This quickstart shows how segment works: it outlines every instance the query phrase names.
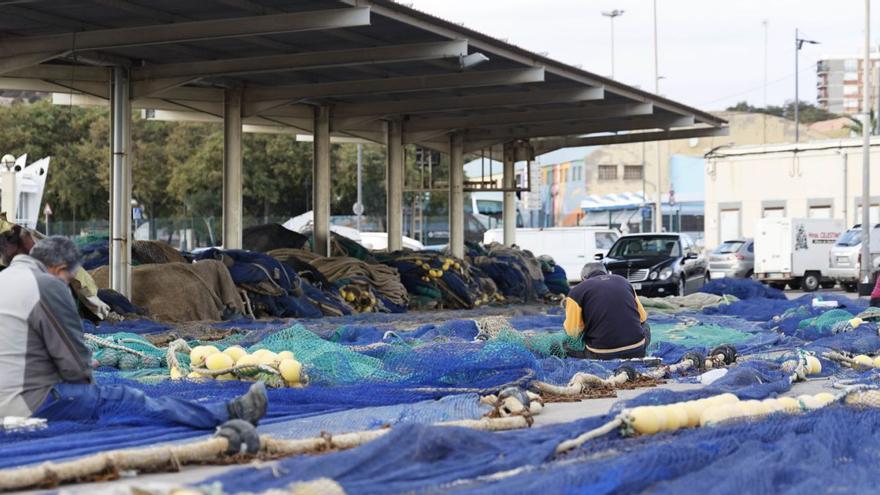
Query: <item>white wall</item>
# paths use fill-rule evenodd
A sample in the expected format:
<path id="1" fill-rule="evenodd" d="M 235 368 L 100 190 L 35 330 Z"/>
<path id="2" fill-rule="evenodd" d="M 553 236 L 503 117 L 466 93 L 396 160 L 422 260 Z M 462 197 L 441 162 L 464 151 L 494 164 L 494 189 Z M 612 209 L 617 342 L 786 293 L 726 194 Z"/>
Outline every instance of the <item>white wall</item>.
<path id="1" fill-rule="evenodd" d="M 723 214 L 726 222 L 725 231 L 730 233 L 732 213 L 721 213 L 739 208 L 739 236 L 753 237 L 755 223 L 766 211 L 767 216 L 784 214 L 789 217 L 810 217 L 810 205 L 818 208 L 813 211 L 813 216 L 827 216 L 827 210 L 817 209 L 826 202 L 831 205 L 831 217 L 845 220 L 847 226 L 860 222 L 861 218 L 856 218 L 856 201 L 861 198 L 862 172 L 861 140 L 843 140 L 802 144 L 798 152 L 794 153 L 791 145 L 741 147 L 722 150 L 723 156 L 706 159 L 705 185 L 706 243 L 710 249 L 727 239 L 721 239 L 721 219 Z M 872 171 L 871 182 L 872 212 L 880 222 L 880 139 L 876 138 L 872 142 L 871 155 Z"/>

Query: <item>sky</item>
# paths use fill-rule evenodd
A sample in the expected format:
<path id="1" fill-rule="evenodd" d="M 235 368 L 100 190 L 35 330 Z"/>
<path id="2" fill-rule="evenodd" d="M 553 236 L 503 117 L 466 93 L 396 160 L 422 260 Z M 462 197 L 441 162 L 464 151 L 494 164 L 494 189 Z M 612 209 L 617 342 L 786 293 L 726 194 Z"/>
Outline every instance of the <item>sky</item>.
<path id="1" fill-rule="evenodd" d="M 862 55 L 864 35 L 864 0 L 657 0 L 660 94 L 704 110 L 720 110 L 744 100 L 754 105 L 764 106 L 765 29 L 762 21 L 767 21 L 766 103 L 777 106 L 794 99 L 795 80 L 794 55 L 795 28 L 800 29 L 800 37 L 820 41 L 820 45 L 805 45 L 800 54 L 800 98 L 815 103 L 815 62 L 825 56 Z M 536 52 L 547 52 L 550 57 L 604 76 L 611 76 L 611 22 L 601 12 L 621 9 L 625 13 L 614 20 L 615 50 L 615 79 L 653 92 L 653 2 L 649 0 L 406 0 L 415 8 Z M 872 5 L 872 46 L 877 47 L 880 37 L 880 2 L 874 1 Z"/>

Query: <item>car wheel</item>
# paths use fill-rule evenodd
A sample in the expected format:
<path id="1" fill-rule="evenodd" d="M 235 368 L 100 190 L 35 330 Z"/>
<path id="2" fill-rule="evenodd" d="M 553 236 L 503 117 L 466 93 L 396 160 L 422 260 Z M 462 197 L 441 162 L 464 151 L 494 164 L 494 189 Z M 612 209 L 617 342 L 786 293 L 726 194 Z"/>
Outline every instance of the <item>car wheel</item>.
<path id="1" fill-rule="evenodd" d="M 803 278 L 801 284 L 802 289 L 806 292 L 813 292 L 817 290 L 820 286 L 820 280 L 819 276 L 814 273 L 806 273 Z"/>
<path id="2" fill-rule="evenodd" d="M 753 270 L 749 270 L 745 275 L 744 278 L 747 279 L 752 279 L 754 278 L 754 274 Z"/>
<path id="3" fill-rule="evenodd" d="M 859 286 L 855 283 L 845 283 L 841 285 L 845 291 L 851 293 L 856 292 Z"/>

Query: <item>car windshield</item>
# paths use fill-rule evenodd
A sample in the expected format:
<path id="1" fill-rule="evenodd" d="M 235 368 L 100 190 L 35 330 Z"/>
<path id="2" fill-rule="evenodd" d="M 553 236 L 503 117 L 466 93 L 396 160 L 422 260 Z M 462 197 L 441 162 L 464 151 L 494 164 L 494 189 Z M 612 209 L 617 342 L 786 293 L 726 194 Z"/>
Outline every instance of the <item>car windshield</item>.
<path id="1" fill-rule="evenodd" d="M 841 235 L 837 242 L 836 246 L 848 247 L 860 245 L 861 241 L 861 229 L 852 229 Z"/>
<path id="2" fill-rule="evenodd" d="M 745 241 L 727 241 L 722 244 L 715 249 L 714 254 L 732 254 L 738 252 L 742 247 L 745 243 Z"/>
<path id="3" fill-rule="evenodd" d="M 612 258 L 625 258 L 662 257 L 675 257 L 680 256 L 680 249 L 678 241 L 676 237 L 668 236 L 642 236 L 634 237 L 622 238 L 618 240 L 609 252 L 608 256 Z"/>

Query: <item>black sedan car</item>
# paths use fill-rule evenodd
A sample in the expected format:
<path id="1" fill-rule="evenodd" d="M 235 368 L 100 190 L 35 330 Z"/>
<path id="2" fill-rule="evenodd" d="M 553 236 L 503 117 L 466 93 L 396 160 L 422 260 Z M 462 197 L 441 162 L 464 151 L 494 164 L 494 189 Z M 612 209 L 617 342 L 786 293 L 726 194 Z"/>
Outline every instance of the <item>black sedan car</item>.
<path id="1" fill-rule="evenodd" d="M 651 297 L 660 297 L 672 295 L 686 295 L 699 291 L 709 278 L 708 263 L 690 237 L 685 234 L 647 234 L 622 235 L 611 248 L 603 261 L 609 272 L 625 277 L 640 295 Z"/>

